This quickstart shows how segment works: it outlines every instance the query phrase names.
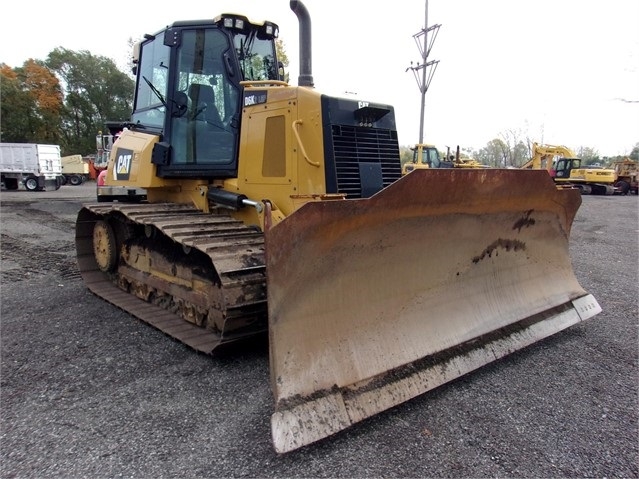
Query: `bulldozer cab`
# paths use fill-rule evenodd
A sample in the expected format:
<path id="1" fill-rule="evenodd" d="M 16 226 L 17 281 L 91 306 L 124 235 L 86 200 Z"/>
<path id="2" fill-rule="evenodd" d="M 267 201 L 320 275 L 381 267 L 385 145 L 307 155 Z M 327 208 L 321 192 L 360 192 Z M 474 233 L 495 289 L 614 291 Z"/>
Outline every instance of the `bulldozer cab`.
<path id="1" fill-rule="evenodd" d="M 438 168 L 440 161 L 439 152 L 435 146 L 419 144 L 413 149 L 413 163 L 417 164 L 426 165 L 432 168 Z"/>
<path id="2" fill-rule="evenodd" d="M 137 47 L 134 61 L 137 78 L 132 123 L 146 132 L 161 134 L 165 140 L 155 145 L 152 162 L 156 165 L 158 177 L 205 177 L 228 178 L 237 176 L 237 154 L 239 130 L 239 113 L 242 106 L 261 102 L 260 95 L 242 96 L 242 81 L 280 80 L 280 73 L 276 55 L 275 42 L 279 28 L 273 23 L 252 24 L 246 17 L 224 14 L 209 22 L 176 22 L 154 35 L 150 35 Z"/>
<path id="3" fill-rule="evenodd" d="M 414 148 L 411 148 L 413 152 L 413 156 L 412 161 L 406 162 L 402 167 L 402 176 L 415 169 L 432 168 L 441 168 L 441 162 L 437 148 L 435 146 L 424 144 L 416 144 Z"/>

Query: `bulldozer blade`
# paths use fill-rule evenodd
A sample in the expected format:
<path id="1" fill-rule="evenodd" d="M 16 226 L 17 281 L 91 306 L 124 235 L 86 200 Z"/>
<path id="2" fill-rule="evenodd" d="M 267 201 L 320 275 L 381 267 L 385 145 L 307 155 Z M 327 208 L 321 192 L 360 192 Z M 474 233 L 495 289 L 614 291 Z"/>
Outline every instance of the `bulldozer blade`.
<path id="1" fill-rule="evenodd" d="M 273 443 L 278 453 L 290 451 L 326 437 L 601 312 L 598 302 L 580 286 L 573 271 L 569 254 L 569 232 L 582 198 L 578 190 L 557 189 L 545 170 L 438 170 L 415 170 L 370 198 L 309 203 L 266 232 L 267 280 L 271 374 L 275 411 L 271 419 Z"/>

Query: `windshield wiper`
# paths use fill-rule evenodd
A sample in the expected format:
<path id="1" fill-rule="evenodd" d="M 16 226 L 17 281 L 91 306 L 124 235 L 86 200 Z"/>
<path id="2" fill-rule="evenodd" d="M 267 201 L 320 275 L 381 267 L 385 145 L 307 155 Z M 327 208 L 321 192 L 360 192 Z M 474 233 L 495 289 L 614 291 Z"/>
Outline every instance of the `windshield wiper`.
<path id="1" fill-rule="evenodd" d="M 142 76 L 142 77 L 152 91 L 158 98 L 161 102 L 163 106 L 168 108 L 168 106 L 161 92 L 152 84 L 150 80 L 149 80 L 144 76 Z"/>

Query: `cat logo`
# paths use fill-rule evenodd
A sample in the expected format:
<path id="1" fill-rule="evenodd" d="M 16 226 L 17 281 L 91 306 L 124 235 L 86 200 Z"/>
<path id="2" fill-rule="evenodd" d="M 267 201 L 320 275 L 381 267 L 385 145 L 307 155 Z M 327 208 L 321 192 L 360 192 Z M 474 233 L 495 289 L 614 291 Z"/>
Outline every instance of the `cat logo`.
<path id="1" fill-rule="evenodd" d="M 129 177 L 131 169 L 133 155 L 133 151 L 128 149 L 118 148 L 116 154 L 115 166 L 113 171 L 114 179 L 117 180 L 129 180 Z"/>

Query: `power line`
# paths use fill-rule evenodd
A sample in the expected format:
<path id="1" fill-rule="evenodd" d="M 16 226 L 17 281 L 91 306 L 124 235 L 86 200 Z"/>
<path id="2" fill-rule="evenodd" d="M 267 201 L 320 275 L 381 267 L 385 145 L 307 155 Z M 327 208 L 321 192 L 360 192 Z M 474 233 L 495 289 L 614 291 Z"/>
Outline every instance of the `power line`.
<path id="1" fill-rule="evenodd" d="M 437 67 L 439 60 L 428 60 L 429 55 L 440 28 L 442 24 L 436 24 L 428 27 L 428 0 L 425 0 L 425 17 L 424 28 L 419 32 L 413 36 L 421 56 L 422 61 L 414 65 L 411 60 L 411 65 L 405 71 L 412 70 L 421 94 L 421 106 L 419 136 L 419 143 L 422 144 L 424 135 L 425 103 L 425 97 Z"/>

